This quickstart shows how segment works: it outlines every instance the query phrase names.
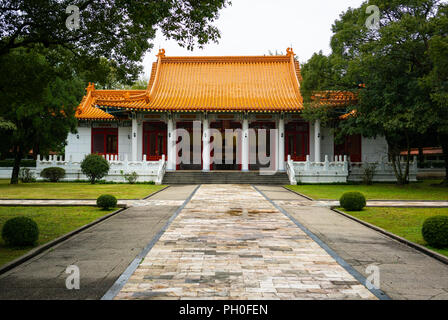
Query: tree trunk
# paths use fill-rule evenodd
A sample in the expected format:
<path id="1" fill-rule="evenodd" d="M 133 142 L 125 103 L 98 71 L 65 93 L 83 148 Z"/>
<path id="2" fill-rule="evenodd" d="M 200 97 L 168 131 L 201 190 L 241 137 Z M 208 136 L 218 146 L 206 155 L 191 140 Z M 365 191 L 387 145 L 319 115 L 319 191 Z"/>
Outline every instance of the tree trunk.
<path id="1" fill-rule="evenodd" d="M 424 164 L 424 159 L 423 148 L 420 146 L 418 149 L 418 166 L 419 168 L 423 168 Z"/>
<path id="2" fill-rule="evenodd" d="M 22 152 L 19 146 L 15 146 L 13 150 L 14 150 L 14 163 L 10 184 L 18 184 L 19 178 L 19 174 L 21 161 L 23 157 Z"/>
<path id="3" fill-rule="evenodd" d="M 408 151 L 406 165 L 403 173 L 403 169 L 401 166 L 401 148 L 398 146 L 392 143 L 386 138 L 387 143 L 388 141 L 389 151 L 389 155 L 391 159 L 392 165 L 397 182 L 400 185 L 407 184 L 409 180 L 408 178 L 409 174 L 410 147 L 409 143 L 407 143 L 407 149 Z"/>
<path id="4" fill-rule="evenodd" d="M 406 135 L 407 150 L 406 163 L 405 173 L 403 179 L 404 184 L 408 184 L 409 182 L 409 171 L 410 161 L 411 151 L 410 140 L 408 135 Z"/>

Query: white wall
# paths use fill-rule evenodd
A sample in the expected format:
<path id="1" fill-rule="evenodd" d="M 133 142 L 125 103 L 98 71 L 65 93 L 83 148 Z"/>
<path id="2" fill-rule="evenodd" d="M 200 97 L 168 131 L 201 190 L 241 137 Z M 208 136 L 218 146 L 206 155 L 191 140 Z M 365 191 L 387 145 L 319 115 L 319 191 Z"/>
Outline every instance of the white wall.
<path id="1" fill-rule="evenodd" d="M 330 128 L 321 128 L 321 136 L 323 137 L 321 140 L 321 161 L 323 162 L 325 159 L 325 155 L 328 155 L 329 162 L 333 160 L 334 150 L 334 138 L 333 133 L 332 133 Z"/>
<path id="2" fill-rule="evenodd" d="M 82 127 L 78 127 L 78 133 L 75 134 L 69 133 L 67 139 L 67 144 L 65 148 L 65 159 L 69 159 L 71 154 L 72 158 L 72 161 L 82 161 L 82 160 L 86 154 L 90 154 L 91 150 L 91 128 Z M 79 139 L 76 137 L 79 136 Z"/>
<path id="3" fill-rule="evenodd" d="M 381 136 L 381 137 L 372 138 L 368 138 L 362 137 L 361 144 L 362 161 L 375 162 L 380 160 L 387 161 L 388 147 L 385 138 Z M 324 161 L 325 155 L 329 155 L 329 160 L 332 161 L 334 154 L 334 136 L 330 128 L 321 128 L 321 133 L 324 137 L 321 141 L 321 161 Z M 314 124 L 310 124 L 310 160 L 314 162 Z"/>
<path id="4" fill-rule="evenodd" d="M 383 136 L 379 136 L 375 138 L 366 138 L 362 137 L 362 161 L 375 162 L 382 160 L 387 162 L 388 158 L 388 146 L 386 140 Z"/>
<path id="5" fill-rule="evenodd" d="M 139 124 L 138 122 L 137 135 L 137 161 L 142 161 L 143 153 L 143 124 L 141 121 Z"/>
<path id="6" fill-rule="evenodd" d="M 310 121 L 309 126 L 309 149 L 310 161 L 314 162 L 315 160 L 315 151 L 314 144 L 315 146 L 314 127 L 314 123 L 311 123 Z M 322 153 L 322 148 L 321 151 Z"/>
<path id="7" fill-rule="evenodd" d="M 125 159 L 125 155 L 127 155 L 129 160 L 131 159 L 132 155 L 131 156 L 132 140 L 128 138 L 131 136 L 132 132 L 131 127 L 119 127 L 118 130 L 118 147 L 119 155 L 120 159 L 124 160 Z"/>

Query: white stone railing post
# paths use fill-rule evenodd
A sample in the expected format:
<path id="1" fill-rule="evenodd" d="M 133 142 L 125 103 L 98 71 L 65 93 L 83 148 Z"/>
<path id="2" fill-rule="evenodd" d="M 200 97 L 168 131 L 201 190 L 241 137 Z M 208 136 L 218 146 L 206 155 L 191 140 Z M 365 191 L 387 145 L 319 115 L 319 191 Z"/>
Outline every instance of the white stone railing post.
<path id="1" fill-rule="evenodd" d="M 310 169 L 310 164 L 311 166 L 310 160 L 310 156 L 308 155 L 306 156 L 305 171 L 309 171 Z"/>
<path id="2" fill-rule="evenodd" d="M 291 185 L 297 185 L 297 180 L 296 182 L 295 174 L 294 165 L 290 155 L 287 156 L 286 169 L 289 179 Z"/>
<path id="3" fill-rule="evenodd" d="M 163 177 L 165 173 L 166 169 L 166 166 L 165 155 L 162 155 L 162 157 L 159 161 L 159 165 L 157 173 L 157 177 L 155 183 L 155 184 L 159 185 L 162 183 Z"/>
<path id="4" fill-rule="evenodd" d="M 124 167 L 125 171 L 128 171 L 129 170 L 129 166 L 128 153 L 126 153 L 124 159 Z"/>

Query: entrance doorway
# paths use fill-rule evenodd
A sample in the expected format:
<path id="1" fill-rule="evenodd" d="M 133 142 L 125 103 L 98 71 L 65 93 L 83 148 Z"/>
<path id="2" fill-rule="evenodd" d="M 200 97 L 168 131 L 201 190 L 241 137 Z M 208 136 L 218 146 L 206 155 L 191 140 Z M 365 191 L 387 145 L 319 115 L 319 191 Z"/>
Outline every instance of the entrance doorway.
<path id="1" fill-rule="evenodd" d="M 258 170 L 261 168 L 267 168 L 271 167 L 271 162 L 274 161 L 275 163 L 275 152 L 271 156 L 271 143 L 275 151 L 276 142 L 271 140 L 271 130 L 275 129 L 275 122 L 252 122 L 249 126 L 251 132 L 249 142 L 249 170 Z M 261 137 L 259 133 L 260 129 L 266 129 L 266 142 L 260 140 Z M 259 155 L 271 159 L 266 163 L 261 163 Z M 265 145 L 264 150 L 263 150 L 262 146 Z M 256 134 L 252 134 L 253 131 Z"/>
<path id="2" fill-rule="evenodd" d="M 285 126 L 285 136 L 286 140 L 285 147 L 285 160 L 287 160 L 287 156 L 290 155 L 292 161 L 306 161 L 306 157 L 309 153 L 309 123 L 302 121 L 296 121 L 290 122 Z"/>
<path id="3" fill-rule="evenodd" d="M 213 149 L 211 152 L 211 160 L 215 157 L 222 160 L 220 164 L 214 162 L 210 164 L 210 170 L 241 170 L 241 136 L 234 131 L 241 128 L 242 128 L 241 123 L 229 120 L 219 120 L 210 123 L 210 128 L 218 130 L 220 133 L 222 138 L 222 142 L 221 146 L 218 146 L 219 140 L 215 141 L 213 136 L 210 141 L 213 143 Z M 230 129 L 233 130 L 235 134 L 232 136 L 231 140 L 227 140 L 225 133 L 226 129 Z M 229 154 L 232 153 L 231 164 L 230 159 L 226 159 L 225 155 L 227 150 L 229 150 Z"/>
<path id="4" fill-rule="evenodd" d="M 143 155 L 146 155 L 146 161 L 157 161 L 161 159 L 163 154 L 166 156 L 167 141 L 166 136 L 167 131 L 166 124 L 162 122 L 145 122 L 143 125 Z"/>
<path id="5" fill-rule="evenodd" d="M 176 170 L 202 170 L 202 124 L 199 126 L 193 126 L 193 121 L 186 121 L 184 122 L 177 122 L 176 129 L 184 129 L 188 133 L 189 141 L 188 145 L 189 149 L 189 155 L 188 159 L 183 160 L 183 156 L 184 154 L 182 148 L 178 147 L 181 145 L 183 146 L 182 141 L 183 137 L 178 132 L 178 136 L 176 138 L 176 153 L 177 161 Z M 195 146 L 194 135 L 199 136 L 200 143 L 200 147 Z M 194 163 L 194 159 L 201 159 L 199 163 Z"/>

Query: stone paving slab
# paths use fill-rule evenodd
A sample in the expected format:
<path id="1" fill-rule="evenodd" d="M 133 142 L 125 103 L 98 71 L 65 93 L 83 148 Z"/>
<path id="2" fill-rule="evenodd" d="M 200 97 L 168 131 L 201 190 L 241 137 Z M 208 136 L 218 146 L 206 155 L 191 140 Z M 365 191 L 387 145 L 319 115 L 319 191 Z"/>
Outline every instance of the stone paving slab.
<path id="1" fill-rule="evenodd" d="M 294 199 L 299 201 L 283 201 L 285 197 L 293 195 L 280 195 L 281 192 L 292 194 L 292 192 L 277 186 L 276 193 L 272 192 L 272 188 L 259 187 L 265 194 L 328 245 L 333 250 L 361 274 L 368 278 L 366 268 L 371 265 L 379 266 L 380 275 L 380 288 L 393 299 L 448 299 L 448 266 L 418 251 L 348 218 L 334 212 L 327 208 L 307 205 L 298 205 L 302 199 L 303 204 L 308 203 L 297 195 Z"/>
<path id="2" fill-rule="evenodd" d="M 114 299 L 376 299 L 376 297 L 343 268 L 324 250 L 252 187 L 247 185 L 207 185 L 200 188 L 151 250 Z"/>

